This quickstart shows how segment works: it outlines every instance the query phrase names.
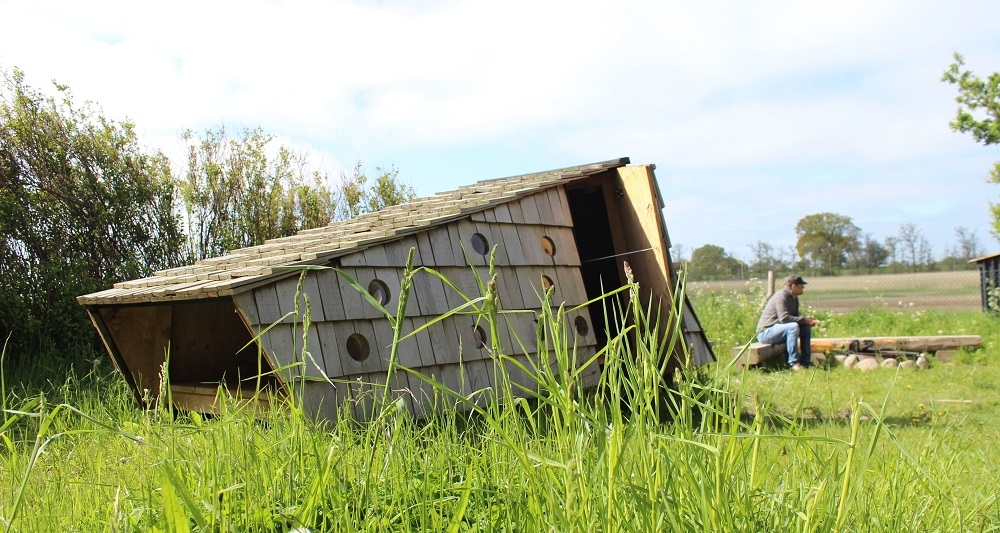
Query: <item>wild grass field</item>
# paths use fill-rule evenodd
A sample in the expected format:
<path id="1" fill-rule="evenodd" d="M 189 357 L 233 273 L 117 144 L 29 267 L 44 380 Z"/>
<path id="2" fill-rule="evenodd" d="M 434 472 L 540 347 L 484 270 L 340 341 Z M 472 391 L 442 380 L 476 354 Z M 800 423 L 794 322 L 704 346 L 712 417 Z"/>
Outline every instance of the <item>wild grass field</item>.
<path id="1" fill-rule="evenodd" d="M 614 313 L 628 328 L 608 343 L 603 385 L 596 390 L 581 391 L 567 365 L 573 355 L 571 330 L 557 311 L 542 319 L 541 341 L 561 364 L 537 368 L 538 396 L 532 401 L 512 399 L 414 421 L 386 401 L 378 417 L 369 423 L 316 424 L 297 410 L 293 399 L 282 409 L 257 416 L 232 403 L 213 419 L 162 408 L 141 411 L 106 360 L 68 367 L 56 359 L 26 363 L 2 375 L 4 420 L 0 430 L 0 524 L 8 531 L 964 531 L 1000 529 L 1000 406 L 999 325 L 993 317 L 977 312 L 905 312 L 878 307 L 821 316 L 830 335 L 872 328 L 892 334 L 936 334 L 943 330 L 982 334 L 985 347 L 922 371 L 865 373 L 839 368 L 793 372 L 725 368 L 726 361 L 690 370 L 679 381 L 662 374 L 662 346 L 639 305 L 631 305 Z M 756 322 L 757 302 L 744 295 L 711 293 L 695 297 L 697 312 L 720 357 Z M 438 387 L 441 400 L 464 403 L 457 395 Z M 485 393 L 501 399 L 505 382 Z"/>

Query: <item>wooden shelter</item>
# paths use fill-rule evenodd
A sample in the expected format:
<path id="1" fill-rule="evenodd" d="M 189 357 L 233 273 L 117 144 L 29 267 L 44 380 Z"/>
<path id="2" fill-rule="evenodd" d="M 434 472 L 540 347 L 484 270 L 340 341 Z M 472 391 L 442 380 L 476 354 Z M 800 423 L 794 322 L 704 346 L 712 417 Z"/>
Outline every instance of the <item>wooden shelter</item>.
<path id="1" fill-rule="evenodd" d="M 356 417 L 366 418 L 373 397 L 371 384 L 385 384 L 392 333 L 390 322 L 334 269 L 309 270 L 298 293 L 301 273 L 286 266 L 333 266 L 349 275 L 393 312 L 397 307 L 400 282 L 409 250 L 414 249 L 416 266 L 433 267 L 467 295 L 480 295 L 473 268 L 486 279 L 490 250 L 496 245 L 497 288 L 501 309 L 536 311 L 503 315 L 498 333 L 503 352 L 528 367 L 553 362 L 538 360 L 534 315 L 542 309 L 538 293 L 554 286 L 554 305 L 565 303 L 567 310 L 625 282 L 621 261 L 627 259 L 644 296 L 661 303 L 663 325 L 672 325 L 676 317 L 669 303 L 678 279 L 669 259 L 669 240 L 661 213 L 663 204 L 651 165 L 630 166 L 624 158 L 588 165 L 485 181 L 286 237 L 179 268 L 161 271 L 150 277 L 117 284 L 111 289 L 79 297 L 101 336 L 110 355 L 140 402 L 157 399 L 163 366 L 168 368 L 171 399 L 182 408 L 212 412 L 220 387 L 246 399 L 268 402 L 259 390 L 281 395 L 300 385 L 305 409 L 323 418 L 335 418 L 339 406 L 352 397 Z M 399 362 L 466 394 L 493 384 L 497 366 L 488 346 L 488 326 L 465 315 L 451 315 L 399 344 Z M 414 277 L 404 320 L 405 332 L 414 331 L 465 301 L 435 275 L 421 270 Z M 581 362 L 590 359 L 607 337 L 602 305 L 594 304 L 568 314 Z M 417 416 L 424 412 L 434 394 L 426 382 L 400 371 L 391 384 Z M 685 300 L 681 320 L 684 339 L 696 364 L 715 360 L 690 304 Z M 509 361 L 506 366 L 512 381 L 529 388 L 535 385 Z M 599 380 L 599 364 L 583 371 L 586 385 Z M 311 324 L 305 331 L 300 319 L 308 306 Z M 671 352 L 676 364 L 684 350 L 678 343 Z"/>
<path id="2" fill-rule="evenodd" d="M 976 264 L 979 270 L 981 282 L 980 290 L 982 310 L 985 312 L 990 310 L 990 301 L 993 300 L 995 305 L 998 298 L 996 294 L 1000 287 L 1000 252 L 995 253 L 969 260 L 969 263 Z"/>

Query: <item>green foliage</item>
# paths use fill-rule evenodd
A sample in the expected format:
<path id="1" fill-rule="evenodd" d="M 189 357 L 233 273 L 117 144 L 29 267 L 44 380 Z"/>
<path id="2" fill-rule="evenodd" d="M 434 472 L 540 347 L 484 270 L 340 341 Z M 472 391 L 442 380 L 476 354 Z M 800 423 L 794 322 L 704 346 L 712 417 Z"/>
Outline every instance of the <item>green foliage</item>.
<path id="1" fill-rule="evenodd" d="M 319 171 L 306 171 L 307 157 L 281 146 L 270 152 L 273 137 L 258 128 L 241 130 L 236 137 L 229 136 L 224 127 L 206 130 L 199 139 L 190 130 L 182 136 L 188 144 L 188 157 L 185 178 L 180 184 L 189 235 L 188 252 L 192 259 L 223 255 L 230 250 L 258 245 L 269 239 L 291 235 L 302 229 L 328 225 L 334 215 L 336 204 L 334 195 L 327 185 L 328 177 Z"/>
<path id="2" fill-rule="evenodd" d="M 366 213 L 376 211 L 388 206 L 402 203 L 412 200 L 415 196 L 414 189 L 398 179 L 398 170 L 393 167 L 387 169 L 376 167 L 374 180 L 370 180 L 361 161 L 358 161 L 349 174 L 345 173 L 341 174 L 339 203 L 337 207 L 337 216 L 341 219 L 350 219 Z"/>
<path id="3" fill-rule="evenodd" d="M 707 244 L 692 251 L 690 260 L 686 265 L 686 269 L 691 279 L 723 279 L 742 274 L 747 270 L 747 265 L 741 261 L 732 257 L 721 247 L 715 245 Z"/>
<path id="4" fill-rule="evenodd" d="M 850 217 L 827 212 L 806 216 L 798 221 L 795 230 L 798 239 L 796 245 L 797 251 L 803 258 L 807 258 L 825 273 L 832 273 L 846 264 L 848 255 L 860 248 L 860 229 L 854 225 Z"/>
<path id="5" fill-rule="evenodd" d="M 131 123 L 109 120 L 92 104 L 76 107 L 67 88 L 57 85 L 57 96 L 49 96 L 26 85 L 20 70 L 4 74 L 0 95 L 0 299 L 0 335 L 13 334 L 11 353 L 32 353 L 58 346 L 64 348 L 87 341 L 90 327 L 74 297 L 108 287 L 115 282 L 144 276 L 159 268 L 178 266 L 183 256 L 183 238 L 176 210 L 174 184 L 166 158 L 160 153 L 150 153 L 141 147 Z"/>
<path id="6" fill-rule="evenodd" d="M 954 61 L 942 76 L 942 81 L 957 86 L 959 94 L 955 100 L 959 104 L 955 118 L 950 124 L 952 130 L 971 134 L 975 141 L 985 146 L 1000 144 L 1000 72 L 991 74 L 985 81 L 964 68 L 964 59 L 960 54 L 954 53 Z M 993 216 L 992 234 L 1000 239 L 1000 204 L 991 204 L 991 212 Z M 994 183 L 1000 183 L 1000 161 L 997 161 L 990 173 L 990 180 Z"/>

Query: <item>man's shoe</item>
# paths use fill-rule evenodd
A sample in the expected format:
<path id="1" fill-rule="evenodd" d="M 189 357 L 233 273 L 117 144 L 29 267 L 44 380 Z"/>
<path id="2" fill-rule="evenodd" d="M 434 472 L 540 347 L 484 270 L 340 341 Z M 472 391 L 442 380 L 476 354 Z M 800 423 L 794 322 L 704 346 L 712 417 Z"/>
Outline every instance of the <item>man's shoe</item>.
<path id="1" fill-rule="evenodd" d="M 792 365 L 791 369 L 796 372 L 799 371 L 803 370 L 807 368 L 801 364 L 796 363 Z"/>

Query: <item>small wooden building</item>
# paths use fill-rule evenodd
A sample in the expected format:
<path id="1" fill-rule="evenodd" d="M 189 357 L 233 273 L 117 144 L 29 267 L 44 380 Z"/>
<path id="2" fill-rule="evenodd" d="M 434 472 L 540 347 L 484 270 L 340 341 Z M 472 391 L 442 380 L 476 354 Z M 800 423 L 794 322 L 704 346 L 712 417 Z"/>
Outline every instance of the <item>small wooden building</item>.
<path id="1" fill-rule="evenodd" d="M 580 305 L 625 281 L 621 262 L 627 259 L 645 297 L 662 302 L 664 324 L 674 321 L 669 304 L 677 279 L 669 258 L 670 243 L 661 213 L 663 204 L 651 165 L 630 166 L 624 158 L 588 165 L 485 181 L 286 237 L 179 268 L 161 271 L 150 277 L 116 284 L 112 289 L 79 297 L 116 365 L 141 403 L 157 399 L 162 369 L 169 353 L 169 391 L 173 402 L 185 409 L 213 411 L 220 385 L 233 394 L 267 403 L 255 390 L 280 394 L 300 385 L 305 409 L 323 418 L 335 418 L 339 406 L 352 397 L 356 417 L 365 418 L 371 406 L 371 384 L 385 383 L 392 332 L 389 321 L 333 269 L 310 270 L 295 302 L 301 272 L 278 267 L 310 265 L 333 266 L 348 274 L 393 312 L 408 251 L 415 249 L 415 265 L 434 268 L 472 298 L 479 295 L 473 267 L 486 279 L 490 250 L 496 245 L 497 286 L 501 309 L 540 311 L 539 292 L 554 286 L 554 304 Z M 399 362 L 466 394 L 493 384 L 495 362 L 483 341 L 490 334 L 468 316 L 452 315 L 404 341 L 399 348 Z M 421 270 L 415 275 L 404 322 L 408 333 L 455 308 L 465 301 L 439 278 Z M 505 314 L 498 335 L 504 352 L 529 368 L 537 361 L 534 313 Z M 569 314 L 582 361 L 588 360 L 606 339 L 602 306 L 596 304 Z M 400 371 L 391 384 L 417 416 L 423 413 L 434 393 L 424 381 Z M 715 360 L 690 304 L 685 300 L 681 327 L 696 364 Z M 306 332 L 289 312 L 305 309 L 308 295 L 311 323 Z M 508 363 L 511 380 L 527 387 L 534 385 L 515 366 Z M 599 365 L 590 365 L 583 376 L 588 385 L 599 380 Z M 677 345 L 672 352 L 678 360 L 683 347 Z"/>
<path id="2" fill-rule="evenodd" d="M 990 311 L 990 302 L 992 298 L 995 306 L 1000 298 L 1000 252 L 972 259 L 969 262 L 977 265 L 980 273 L 981 284 L 980 288 L 982 311 Z"/>

